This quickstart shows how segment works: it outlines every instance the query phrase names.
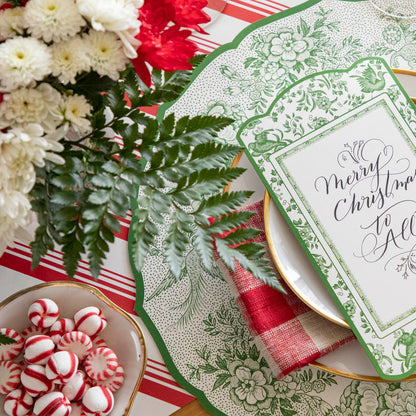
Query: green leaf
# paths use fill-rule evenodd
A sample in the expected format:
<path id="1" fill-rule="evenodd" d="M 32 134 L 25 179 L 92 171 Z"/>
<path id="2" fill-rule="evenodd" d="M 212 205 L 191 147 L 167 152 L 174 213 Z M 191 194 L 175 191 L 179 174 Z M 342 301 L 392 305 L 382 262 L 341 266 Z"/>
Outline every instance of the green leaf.
<path id="1" fill-rule="evenodd" d="M 183 228 L 184 224 L 182 224 L 178 217 L 170 225 L 168 231 L 168 235 L 165 241 L 165 245 L 166 257 L 171 269 L 172 273 L 177 277 L 181 274 L 182 266 L 184 259 L 184 254 L 187 248 L 187 244 L 189 244 L 189 238 Z"/>
<path id="2" fill-rule="evenodd" d="M 73 204 L 79 201 L 80 199 L 80 192 L 72 190 L 65 190 L 57 192 L 56 192 L 51 199 L 51 202 L 55 204 L 62 205 L 68 205 Z"/>
<path id="3" fill-rule="evenodd" d="M 88 202 L 94 205 L 102 205 L 107 203 L 110 199 L 111 193 L 107 190 L 101 189 L 91 193 L 88 198 Z"/>
<path id="4" fill-rule="evenodd" d="M 288 409 L 281 407 L 280 406 L 280 411 L 282 415 L 283 416 L 293 416 L 297 414 L 297 412 L 296 410 Z"/>
<path id="5" fill-rule="evenodd" d="M 225 241 L 230 245 L 235 245 L 253 239 L 259 235 L 262 231 L 257 229 L 249 228 L 240 228 L 236 230 L 231 232 L 225 237 L 222 239 Z"/>
<path id="6" fill-rule="evenodd" d="M 76 230 L 74 232 L 66 235 L 63 240 L 63 259 L 66 272 L 70 278 L 74 277 L 77 269 L 78 263 L 81 258 L 81 254 L 85 253 L 83 242 L 79 240 Z"/>
<path id="7" fill-rule="evenodd" d="M 228 381 L 231 376 L 231 374 L 227 373 L 221 373 L 217 375 L 216 379 L 212 388 L 212 391 L 216 390 L 218 388 L 223 385 L 224 385 L 225 382 Z"/>
<path id="8" fill-rule="evenodd" d="M 197 227 L 194 235 L 195 236 L 194 245 L 201 259 L 204 266 L 209 270 L 211 269 L 213 260 L 212 261 L 213 240 L 209 232 L 205 229 Z"/>
<path id="9" fill-rule="evenodd" d="M 245 211 L 236 211 L 220 217 L 222 218 L 217 218 L 214 223 L 209 228 L 211 234 L 217 233 L 221 234 L 221 233 L 230 231 L 230 230 L 238 227 L 247 222 L 254 214 L 253 212 Z"/>
<path id="10" fill-rule="evenodd" d="M 149 231 L 152 229 L 148 225 L 146 228 L 146 222 L 150 222 L 147 217 L 147 213 L 145 211 L 145 219 L 138 221 L 133 222 L 131 225 L 131 229 L 133 232 L 134 240 L 132 244 L 133 259 L 136 267 L 139 271 L 142 269 L 148 252 L 154 241 L 155 235 Z M 136 209 L 135 214 L 136 215 L 141 211 Z M 140 210 L 143 212 L 145 210 Z"/>
<path id="11" fill-rule="evenodd" d="M 17 342 L 16 340 L 10 337 L 9 337 L 2 333 L 0 333 L 0 345 L 8 345 L 13 344 Z"/>
<path id="12" fill-rule="evenodd" d="M 203 201 L 200 206 L 196 211 L 199 215 L 203 216 L 214 217 L 218 217 L 236 209 L 240 207 L 244 202 L 247 199 L 252 195 L 253 191 L 235 191 L 233 192 L 229 192 L 222 194 L 213 196 Z"/>

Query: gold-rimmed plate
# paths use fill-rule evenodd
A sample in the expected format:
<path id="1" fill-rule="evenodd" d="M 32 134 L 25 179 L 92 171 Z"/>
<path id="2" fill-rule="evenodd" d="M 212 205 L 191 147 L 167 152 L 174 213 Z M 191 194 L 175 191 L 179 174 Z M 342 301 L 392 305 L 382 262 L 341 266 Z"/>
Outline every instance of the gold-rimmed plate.
<path id="1" fill-rule="evenodd" d="M 55 301 L 60 309 L 60 317 L 67 317 L 72 318 L 76 311 L 87 306 L 95 306 L 101 309 L 108 322 L 107 326 L 100 334 L 107 344 L 117 355 L 120 364 L 125 370 L 125 380 L 122 387 L 114 394 L 115 404 L 113 409 L 109 416 L 127 416 L 130 412 L 144 374 L 147 357 L 145 340 L 141 329 L 134 319 L 110 300 L 99 290 L 89 285 L 75 282 L 60 281 L 40 284 L 18 291 L 7 298 L 0 303 L 0 327 L 8 327 L 20 332 L 31 324 L 27 316 L 28 307 L 36 300 L 42 298 L 49 298 Z M 0 409 L 3 409 L 3 396 L 0 401 Z"/>
<path id="2" fill-rule="evenodd" d="M 329 320 L 348 329 L 349 326 L 343 317 L 318 274 L 310 262 L 300 244 L 293 234 L 283 216 L 266 191 L 264 198 L 264 219 L 266 236 L 272 259 L 282 277 L 294 293 L 306 304 L 312 309 Z M 354 341 L 323 357 L 312 365 L 337 375 L 354 379 L 373 382 L 386 382 L 377 375 L 373 366 L 358 341 Z M 416 71 L 393 69 L 393 71 L 415 104 L 416 102 Z M 416 380 L 415 374 L 405 380 Z"/>

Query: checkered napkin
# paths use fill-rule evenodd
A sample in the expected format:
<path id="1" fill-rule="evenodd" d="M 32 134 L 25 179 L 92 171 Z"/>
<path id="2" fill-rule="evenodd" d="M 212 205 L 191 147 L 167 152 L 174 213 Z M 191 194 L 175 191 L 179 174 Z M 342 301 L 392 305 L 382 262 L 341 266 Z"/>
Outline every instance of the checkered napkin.
<path id="1" fill-rule="evenodd" d="M 225 278 L 229 283 L 244 318 L 252 332 L 257 346 L 267 361 L 274 375 L 280 378 L 301 367 L 336 349 L 355 338 L 351 331 L 333 323 L 316 313 L 303 303 L 287 286 L 276 271 L 287 294 L 283 294 L 261 282 L 237 264 L 235 272 L 225 272 Z M 263 213 L 263 200 L 243 209 L 256 213 L 245 226 L 264 230 Z M 264 231 L 257 237 L 256 242 L 267 242 Z"/>

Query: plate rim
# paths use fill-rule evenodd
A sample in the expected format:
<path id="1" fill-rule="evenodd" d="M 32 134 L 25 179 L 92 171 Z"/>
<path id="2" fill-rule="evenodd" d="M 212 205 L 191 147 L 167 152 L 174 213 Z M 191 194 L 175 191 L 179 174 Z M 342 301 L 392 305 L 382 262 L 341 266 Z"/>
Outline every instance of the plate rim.
<path id="1" fill-rule="evenodd" d="M 332 322 L 339 325 L 343 326 L 320 311 L 309 302 L 304 300 L 297 290 L 294 290 L 292 285 L 283 272 L 282 264 L 275 250 L 275 246 L 271 235 L 270 220 L 269 211 L 270 213 L 270 204 L 271 198 L 269 193 L 266 188 L 264 196 L 263 207 L 264 223 L 266 238 L 272 260 L 279 273 L 290 288 L 300 300 L 320 315 Z M 373 376 L 349 372 L 332 367 L 331 367 L 316 360 L 308 364 L 316 368 L 330 373 L 339 376 L 350 379 L 369 382 L 388 383 L 393 381 L 384 379 L 378 376 Z M 395 382 L 403 382 L 416 380 L 416 373 L 408 377 L 400 380 L 395 380 Z M 345 322 L 347 328 L 349 328 L 348 324 Z"/>
<path id="2" fill-rule="evenodd" d="M 291 281 L 286 275 L 284 271 L 283 265 L 280 259 L 277 254 L 273 240 L 271 231 L 270 222 L 270 208 L 271 196 L 266 188 L 264 195 L 263 206 L 263 211 L 264 221 L 266 240 L 270 250 L 270 254 L 273 262 L 282 278 L 292 291 L 300 300 L 317 313 L 322 316 L 326 319 L 336 324 L 346 328 L 350 330 L 350 327 L 344 319 L 340 318 L 334 318 L 330 317 L 326 314 L 316 305 L 308 300 L 306 300 L 303 296 L 294 286 Z"/>
<path id="3" fill-rule="evenodd" d="M 138 336 L 140 342 L 142 358 L 142 364 L 139 375 L 133 389 L 122 416 L 128 416 L 130 412 L 139 389 L 139 387 L 144 377 L 147 361 L 147 348 L 145 338 L 142 330 L 136 321 L 125 311 L 111 300 L 98 289 L 88 284 L 84 283 L 69 281 L 53 281 L 34 285 L 18 291 L 9 296 L 0 302 L 0 310 L 4 308 L 7 305 L 21 296 L 34 291 L 48 287 L 73 287 L 86 290 L 88 291 L 106 304 L 112 309 L 121 315 L 132 325 Z"/>

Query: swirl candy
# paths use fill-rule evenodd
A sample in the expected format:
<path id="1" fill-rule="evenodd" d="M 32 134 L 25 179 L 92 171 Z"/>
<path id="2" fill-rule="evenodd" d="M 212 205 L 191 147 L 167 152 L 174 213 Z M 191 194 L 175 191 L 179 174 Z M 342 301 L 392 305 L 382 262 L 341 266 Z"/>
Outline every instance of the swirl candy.
<path id="1" fill-rule="evenodd" d="M 25 348 L 24 357 L 27 362 L 31 364 L 46 364 L 48 359 L 54 352 L 55 345 L 53 341 L 49 336 L 43 335 L 35 335 L 27 339 L 24 346 Z"/>
<path id="2" fill-rule="evenodd" d="M 20 378 L 21 370 L 18 364 L 17 364 L 12 361 L 2 361 L 0 364 L 0 394 L 7 394 L 14 390 L 19 386 L 20 382 Z"/>
<path id="3" fill-rule="evenodd" d="M 53 300 L 49 299 L 39 299 L 30 305 L 28 312 L 28 316 L 31 322 L 38 327 L 43 328 L 47 328 L 53 325 L 53 323 L 57 320 L 59 313 L 59 309 L 57 305 Z"/>
<path id="4" fill-rule="evenodd" d="M 51 391 L 53 387 L 52 381 L 48 379 L 46 375 L 46 371 L 44 367 L 40 365 L 32 364 L 34 365 L 28 365 L 28 367 L 22 371 L 21 376 L 21 382 L 27 393 L 33 397 L 37 397 L 43 393 L 46 393 Z"/>
<path id="5" fill-rule="evenodd" d="M 67 333 L 63 335 L 57 347 L 59 351 L 60 350 L 70 351 L 76 354 L 81 362 L 91 351 L 92 349 L 92 342 L 89 336 L 84 333 L 80 331 L 73 331 Z"/>
<path id="6" fill-rule="evenodd" d="M 25 340 L 30 337 L 36 335 L 47 335 L 48 333 L 48 329 L 46 328 L 40 328 L 34 325 L 31 325 L 21 332 L 21 335 L 24 340 Z"/>
<path id="7" fill-rule="evenodd" d="M 58 320 L 51 326 L 49 333 L 50 338 L 51 337 L 55 344 L 58 344 L 62 336 L 66 333 L 73 331 L 75 327 L 75 324 L 72 319 L 67 318 L 63 318 Z"/>
<path id="8" fill-rule="evenodd" d="M 0 361 L 12 360 L 18 356 L 22 350 L 24 345 L 24 341 L 22 337 L 14 330 L 9 328 L 0 328 L 0 333 L 16 341 L 15 343 L 9 344 L 0 345 Z"/>
<path id="9" fill-rule="evenodd" d="M 90 336 L 96 335 L 106 327 L 107 321 L 99 308 L 92 306 L 81 309 L 75 313 L 74 318 L 75 323 L 77 331 L 81 331 Z"/>
<path id="10" fill-rule="evenodd" d="M 52 392 L 48 393 L 37 399 L 34 405 L 34 414 L 40 416 L 69 416 L 71 412 L 71 405 L 69 400 L 60 392 Z"/>
<path id="11" fill-rule="evenodd" d="M 67 351 L 58 351 L 52 355 L 48 360 L 46 366 L 46 376 L 51 380 L 58 384 L 62 384 L 66 382 L 72 378 L 76 372 L 78 367 L 78 357 L 74 353 Z"/>
<path id="12" fill-rule="evenodd" d="M 100 347 L 90 353 L 85 360 L 84 364 L 85 370 L 89 377 L 95 380 L 100 381 L 107 379 L 112 376 L 115 372 L 118 366 L 118 360 L 116 355 L 111 349 L 104 347 Z"/>
<path id="13" fill-rule="evenodd" d="M 108 387 L 110 391 L 114 393 L 116 391 L 121 387 L 124 381 L 125 376 L 123 368 L 119 365 L 116 370 L 114 374 L 105 380 L 95 382 L 95 385 L 103 386 Z"/>
<path id="14" fill-rule="evenodd" d="M 96 348 L 103 347 L 108 347 L 104 339 L 97 335 L 90 337 L 92 342 L 92 350 L 95 350 Z"/>
<path id="15" fill-rule="evenodd" d="M 28 414 L 31 410 L 33 405 L 33 399 L 25 390 L 21 389 L 16 389 L 9 393 L 6 397 L 4 401 L 4 409 L 5 413 L 9 416 L 24 416 Z"/>
<path id="16" fill-rule="evenodd" d="M 82 399 L 86 392 L 91 386 L 87 380 L 86 376 L 84 372 L 79 369 L 74 376 L 68 381 L 64 385 L 62 389 L 62 393 L 71 401 L 78 401 Z"/>
<path id="17" fill-rule="evenodd" d="M 90 387 L 86 393 L 83 398 L 82 403 L 82 410 L 86 416 L 105 416 L 109 414 L 113 408 L 114 404 L 114 399 L 113 395 L 107 387 L 101 386 Z"/>

